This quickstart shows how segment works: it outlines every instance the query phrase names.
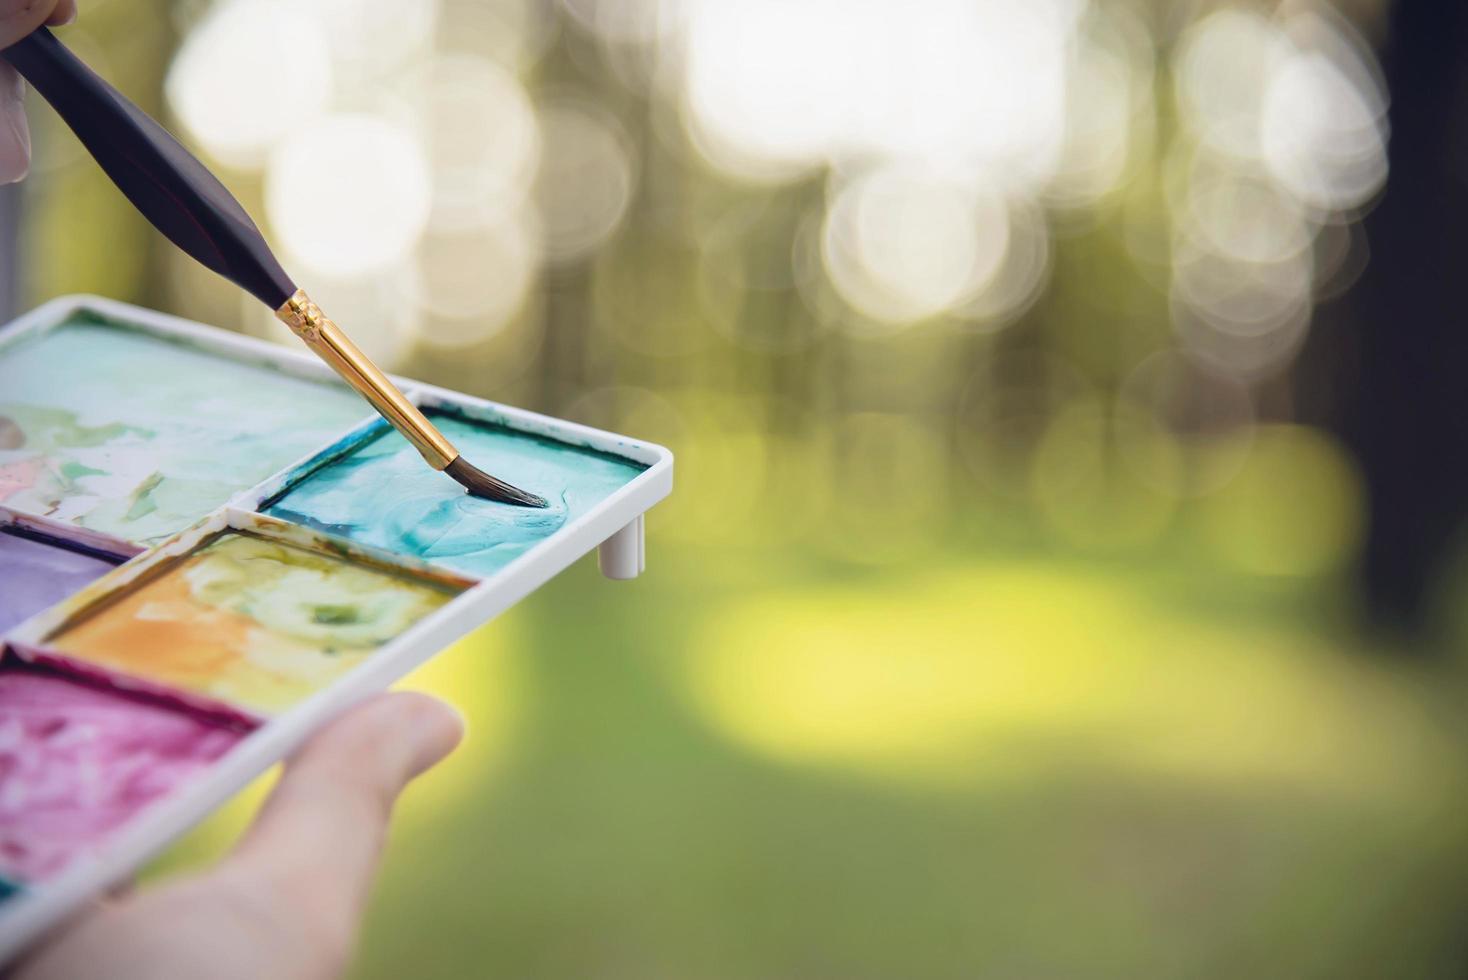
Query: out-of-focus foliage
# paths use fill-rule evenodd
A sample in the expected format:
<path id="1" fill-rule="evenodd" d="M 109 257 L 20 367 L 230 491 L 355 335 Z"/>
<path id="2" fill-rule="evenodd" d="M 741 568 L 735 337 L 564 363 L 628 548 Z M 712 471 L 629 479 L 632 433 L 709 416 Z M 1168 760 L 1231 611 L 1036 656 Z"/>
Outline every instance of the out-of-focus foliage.
<path id="1" fill-rule="evenodd" d="M 1340 625 L 1364 514 L 1356 463 L 1334 438 L 1297 417 L 1301 382 L 1290 374 L 1320 300 L 1347 290 L 1368 260 L 1359 220 L 1386 182 L 1386 96 L 1369 46 L 1379 7 L 1079 0 L 739 0 L 197 0 L 168 4 L 98 0 L 67 36 L 98 67 L 180 131 L 257 214 L 291 272 L 376 358 L 410 376 L 663 442 L 678 453 L 678 490 L 652 515 L 649 577 L 619 586 L 579 569 L 434 663 L 418 680 L 467 708 L 470 743 L 406 802 L 357 971 L 364 976 L 1458 976 L 1467 855 L 1456 667 L 1386 667 Z M 140 224 L 68 136 L 37 111 L 37 172 L 28 185 L 25 270 L 31 298 L 93 290 L 289 343 L 267 312 L 175 254 Z M 167 864 L 216 851 L 247 815 L 249 799 L 207 824 Z"/>
<path id="2" fill-rule="evenodd" d="M 1327 6 L 1179 5 L 1069 0 L 933 0 L 916 9 L 881 3 L 671 0 L 309 0 L 220 0 L 141 9 L 105 1 L 90 9 L 71 41 L 183 133 L 260 217 L 288 267 L 379 361 L 447 385 L 671 443 L 683 457 L 680 494 L 666 509 L 660 532 L 694 544 L 763 548 L 777 542 L 860 565 L 900 565 L 975 522 L 980 545 L 1000 537 L 1082 553 L 1135 554 L 1183 543 L 1197 523 L 1220 566 L 1294 576 L 1338 573 L 1362 533 L 1354 464 L 1324 432 L 1286 431 L 1296 393 L 1288 370 L 1310 328 L 1314 300 L 1344 290 L 1366 262 L 1357 220 L 1386 180 L 1386 101 L 1371 52 L 1352 21 Z M 42 124 L 26 271 L 32 296 L 82 289 L 120 295 L 289 342 L 268 312 L 173 251 L 139 224 L 65 133 Z M 1281 499 L 1282 484 L 1311 486 L 1305 498 Z M 1284 525 L 1304 548 L 1269 536 Z"/>

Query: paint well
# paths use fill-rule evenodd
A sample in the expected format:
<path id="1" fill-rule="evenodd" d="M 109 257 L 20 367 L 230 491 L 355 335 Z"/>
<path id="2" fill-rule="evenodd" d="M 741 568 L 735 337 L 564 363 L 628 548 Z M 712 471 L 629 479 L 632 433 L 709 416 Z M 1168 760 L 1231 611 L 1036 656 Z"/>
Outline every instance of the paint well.
<path id="1" fill-rule="evenodd" d="M 327 686 L 453 597 L 448 589 L 250 534 L 224 533 L 105 602 L 46 642 L 46 657 L 68 667 L 97 674 L 121 686 L 140 688 L 209 709 L 224 708 L 254 719 L 274 715 Z"/>
<path id="2" fill-rule="evenodd" d="M 492 574 L 584 513 L 643 472 L 644 466 L 624 459 L 522 433 L 504 427 L 438 414 L 433 421 L 468 460 L 505 481 L 550 500 L 547 509 L 527 509 L 468 496 L 456 483 L 426 466 L 417 452 L 395 431 L 387 430 L 348 455 L 310 474 L 265 509 L 268 514 L 478 577 Z"/>
<path id="3" fill-rule="evenodd" d="M 271 367 L 238 361 L 81 313 L 55 329 L 28 335 L 0 349 L 0 503 L 29 513 L 46 515 L 142 545 L 155 543 L 196 521 L 229 499 L 317 449 L 371 414 L 359 397 L 343 387 L 296 378 Z"/>
<path id="4" fill-rule="evenodd" d="M 0 672 L 0 873 L 16 881 L 34 881 L 56 874 L 80 854 L 94 850 L 147 806 L 194 777 L 236 744 L 242 735 L 191 716 L 39 671 L 11 669 Z"/>
<path id="5" fill-rule="evenodd" d="M 63 547 L 53 541 L 25 536 L 0 527 L 0 632 L 5 631 L 71 595 L 112 569 L 116 563 Z"/>

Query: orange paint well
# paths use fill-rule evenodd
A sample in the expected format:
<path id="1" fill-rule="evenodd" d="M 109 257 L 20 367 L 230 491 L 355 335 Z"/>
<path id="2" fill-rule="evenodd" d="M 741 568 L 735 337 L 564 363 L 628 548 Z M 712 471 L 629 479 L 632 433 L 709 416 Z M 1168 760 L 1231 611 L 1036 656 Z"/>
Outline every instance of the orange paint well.
<path id="1" fill-rule="evenodd" d="M 435 585 L 399 577 L 299 547 L 244 534 L 225 533 L 81 618 L 45 643 L 49 652 L 151 688 L 176 689 L 262 718 L 277 713 L 331 684 L 411 625 L 448 601 L 452 594 Z"/>

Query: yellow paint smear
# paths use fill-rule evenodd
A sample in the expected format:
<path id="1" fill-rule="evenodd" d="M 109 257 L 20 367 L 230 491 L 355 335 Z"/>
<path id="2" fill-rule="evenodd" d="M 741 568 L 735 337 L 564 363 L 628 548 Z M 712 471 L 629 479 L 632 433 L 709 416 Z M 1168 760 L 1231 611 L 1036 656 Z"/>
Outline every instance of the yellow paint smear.
<path id="1" fill-rule="evenodd" d="M 201 695 L 261 716 L 278 713 L 343 676 L 388 640 L 451 598 L 442 591 L 286 545 L 240 535 L 225 535 L 63 632 L 47 644 L 53 651 L 153 684 Z"/>

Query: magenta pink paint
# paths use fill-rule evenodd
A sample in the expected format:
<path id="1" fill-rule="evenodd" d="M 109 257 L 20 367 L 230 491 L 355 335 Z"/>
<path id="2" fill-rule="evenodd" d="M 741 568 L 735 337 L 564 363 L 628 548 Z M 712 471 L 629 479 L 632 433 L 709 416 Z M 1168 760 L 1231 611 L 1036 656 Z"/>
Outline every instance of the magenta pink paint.
<path id="1" fill-rule="evenodd" d="M 0 671 L 0 875 L 25 882 L 56 874 L 77 856 L 94 849 L 151 803 L 195 776 L 236 744 L 243 735 L 181 712 L 99 689 L 44 672 L 14 669 Z"/>

